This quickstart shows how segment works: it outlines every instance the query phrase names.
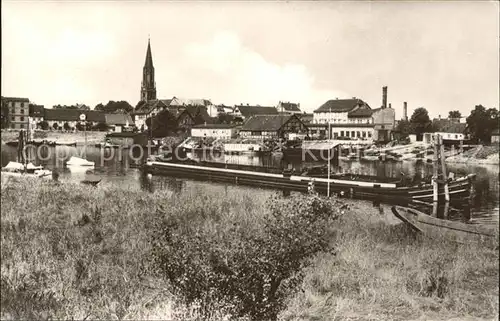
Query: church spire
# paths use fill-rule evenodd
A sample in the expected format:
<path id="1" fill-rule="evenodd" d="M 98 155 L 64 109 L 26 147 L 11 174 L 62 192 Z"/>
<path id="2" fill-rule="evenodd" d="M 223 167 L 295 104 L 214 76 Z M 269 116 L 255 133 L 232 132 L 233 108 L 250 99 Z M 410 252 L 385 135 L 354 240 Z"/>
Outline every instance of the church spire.
<path id="1" fill-rule="evenodd" d="M 154 74 L 154 67 L 153 65 L 151 49 L 149 35 L 148 37 L 148 43 L 145 63 L 143 69 L 143 79 L 141 85 L 141 101 L 156 100 L 156 90 Z"/>
<path id="2" fill-rule="evenodd" d="M 151 50 L 150 41 L 149 36 L 148 38 L 148 45 L 147 50 L 145 63 L 144 68 L 154 68 L 153 65 Z"/>

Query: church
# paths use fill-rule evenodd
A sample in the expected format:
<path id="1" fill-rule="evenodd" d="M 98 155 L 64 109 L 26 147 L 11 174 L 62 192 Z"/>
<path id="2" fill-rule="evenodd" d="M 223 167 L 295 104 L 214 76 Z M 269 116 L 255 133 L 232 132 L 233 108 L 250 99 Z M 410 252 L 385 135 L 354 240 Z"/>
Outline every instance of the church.
<path id="1" fill-rule="evenodd" d="M 201 118 L 206 122 L 210 123 L 212 119 L 206 111 L 213 106 L 209 100 L 203 99 L 182 99 L 175 97 L 171 99 L 158 99 L 156 87 L 155 76 L 150 39 L 148 39 L 148 42 L 141 84 L 140 96 L 140 100 L 135 109 L 132 113 L 135 125 L 139 129 L 146 129 L 146 119 L 154 115 L 163 110 L 168 110 L 176 117 L 180 116 L 184 117 L 188 114 L 193 121 Z M 183 113 L 186 109 L 188 113 Z M 187 121 L 183 120 L 184 124 Z"/>

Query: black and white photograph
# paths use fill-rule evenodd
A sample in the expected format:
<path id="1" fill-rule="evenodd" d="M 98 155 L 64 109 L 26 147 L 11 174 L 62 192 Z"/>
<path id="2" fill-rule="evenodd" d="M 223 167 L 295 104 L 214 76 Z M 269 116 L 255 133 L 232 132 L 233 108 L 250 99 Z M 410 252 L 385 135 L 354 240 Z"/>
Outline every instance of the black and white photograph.
<path id="1" fill-rule="evenodd" d="M 1 139 L 0 320 L 315 321 L 476 321 L 499 320 L 500 1 L 393 1 L 109 0 L 5 0 L 1 2 Z"/>

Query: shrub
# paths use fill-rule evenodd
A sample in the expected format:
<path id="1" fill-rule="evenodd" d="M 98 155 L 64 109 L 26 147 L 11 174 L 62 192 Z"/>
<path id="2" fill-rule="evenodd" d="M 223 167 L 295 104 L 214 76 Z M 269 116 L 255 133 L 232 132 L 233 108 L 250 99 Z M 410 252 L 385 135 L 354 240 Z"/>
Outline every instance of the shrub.
<path id="1" fill-rule="evenodd" d="M 283 199 L 277 196 L 269 200 L 266 207 L 268 211 L 262 219 L 249 225 L 217 211 L 225 209 L 206 207 L 202 211 L 199 207 L 189 207 L 169 213 L 157 212 L 161 215 L 152 229 L 152 260 L 159 273 L 170 282 L 173 294 L 179 299 L 181 304 L 189 306 L 198 305 L 200 314 L 206 318 L 221 312 L 238 317 L 248 317 L 253 320 L 275 320 L 280 310 L 284 308 L 286 299 L 302 281 L 303 277 L 301 270 L 307 264 L 307 260 L 317 253 L 328 249 L 331 237 L 330 222 L 338 217 L 340 210 L 339 204 L 333 199 L 328 200 L 315 196 L 301 196 Z"/>
<path id="2" fill-rule="evenodd" d="M 42 121 L 37 124 L 37 128 L 44 130 L 48 130 L 49 129 L 49 125 L 47 121 Z"/>
<path id="3" fill-rule="evenodd" d="M 54 128 L 52 129 L 58 130 L 59 129 L 59 125 L 56 123 L 54 123 L 52 127 Z"/>

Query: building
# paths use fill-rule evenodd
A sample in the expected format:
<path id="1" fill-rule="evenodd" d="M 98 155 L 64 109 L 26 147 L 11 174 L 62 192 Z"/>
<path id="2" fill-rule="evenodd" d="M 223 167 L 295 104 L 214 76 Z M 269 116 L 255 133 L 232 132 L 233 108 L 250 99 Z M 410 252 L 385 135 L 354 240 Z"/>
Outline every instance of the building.
<path id="1" fill-rule="evenodd" d="M 235 118 L 241 121 L 244 121 L 248 119 L 253 116 L 260 115 L 276 115 L 278 114 L 278 110 L 274 107 L 269 107 L 255 106 L 245 105 L 241 104 L 243 105 L 235 105 L 234 109 L 233 110 L 233 114 Z"/>
<path id="2" fill-rule="evenodd" d="M 229 124 L 202 124 L 198 125 L 194 125 L 191 129 L 191 137 L 208 137 L 222 139 L 228 139 L 236 137 L 236 126 Z"/>
<path id="3" fill-rule="evenodd" d="M 300 103 L 296 103 L 286 102 L 279 101 L 278 106 L 276 107 L 279 113 L 294 114 L 300 114 L 302 113 L 300 109 Z"/>
<path id="4" fill-rule="evenodd" d="M 148 44 L 145 62 L 143 69 L 143 78 L 141 84 L 141 89 L 140 100 L 144 101 L 157 100 L 156 93 L 155 72 L 153 64 L 152 55 L 151 50 L 150 41 L 148 38 Z"/>
<path id="5" fill-rule="evenodd" d="M 500 133 L 499 129 L 495 129 L 492 133 L 491 139 L 491 143 L 494 144 L 499 144 L 500 142 Z"/>
<path id="6" fill-rule="evenodd" d="M 36 125 L 44 120 L 44 106 L 42 105 L 30 104 L 29 107 L 29 116 Z"/>
<path id="7" fill-rule="evenodd" d="M 240 137 L 257 139 L 276 138 L 280 137 L 287 138 L 289 134 L 308 134 L 308 127 L 295 115 L 253 115 L 243 125 L 239 133 Z"/>
<path id="8" fill-rule="evenodd" d="M 95 126 L 100 123 L 105 123 L 106 120 L 104 112 L 100 111 L 88 110 L 83 110 L 67 108 L 52 108 L 50 109 L 45 109 L 44 114 L 44 120 L 48 122 L 49 128 L 55 129 L 54 124 L 57 124 L 57 129 L 64 129 L 66 122 L 70 129 L 76 128 L 77 123 L 81 123 L 80 116 L 81 114 L 85 114 L 86 118 L 86 123 L 91 126 Z"/>
<path id="9" fill-rule="evenodd" d="M 131 114 L 134 124 L 138 129 L 143 129 L 147 127 L 145 123 L 146 119 L 157 114 L 163 110 L 167 110 L 170 104 L 171 99 L 154 99 L 156 100 L 144 101 L 140 101 L 136 108 Z"/>
<path id="10" fill-rule="evenodd" d="M 125 130 L 126 129 L 130 129 L 133 124 L 133 122 L 131 116 L 127 114 L 119 113 L 113 113 L 111 114 L 105 114 L 105 120 L 106 124 L 109 128 L 115 132 L 121 132 Z"/>
<path id="11" fill-rule="evenodd" d="M 27 129 L 29 121 L 29 98 L 7 97 L 1 97 L 2 105 L 2 114 L 5 118 L 5 124 L 7 128 L 18 129 Z"/>
<path id="12" fill-rule="evenodd" d="M 330 137 L 335 139 L 366 139 L 381 142 L 385 142 L 391 140 L 395 124 L 395 112 L 391 107 L 387 107 L 387 87 L 383 87 L 383 91 L 382 108 L 373 109 L 364 101 L 355 97 L 351 99 L 339 99 L 329 100 L 313 112 L 313 122 L 308 125 L 313 137 L 325 137 L 324 133 L 326 130 L 326 138 Z M 328 127 L 332 129 L 328 134 Z"/>
<path id="13" fill-rule="evenodd" d="M 422 139 L 423 142 L 428 144 L 432 143 L 433 135 L 436 134 L 443 138 L 443 143 L 449 145 L 458 145 L 462 141 L 466 139 L 465 131 L 468 125 L 452 119 L 434 119 L 433 122 L 434 133 L 424 133 Z"/>

